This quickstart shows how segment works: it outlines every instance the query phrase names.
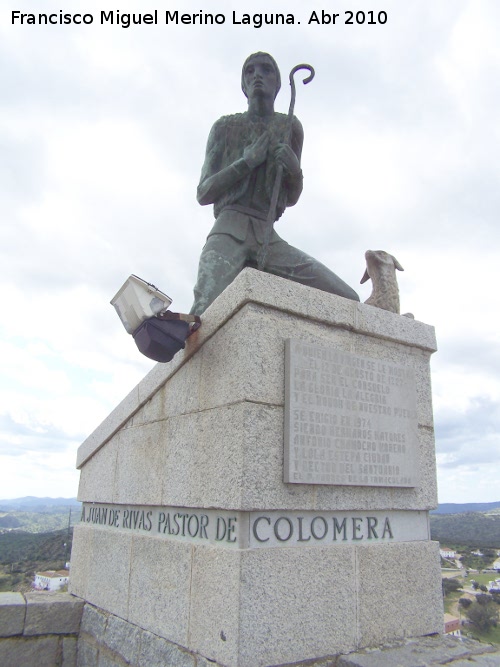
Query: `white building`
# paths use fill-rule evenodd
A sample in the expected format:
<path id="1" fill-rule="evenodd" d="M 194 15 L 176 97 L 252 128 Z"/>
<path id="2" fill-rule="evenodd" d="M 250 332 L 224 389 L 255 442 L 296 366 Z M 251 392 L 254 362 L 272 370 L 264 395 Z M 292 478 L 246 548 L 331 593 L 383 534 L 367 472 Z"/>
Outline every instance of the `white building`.
<path id="1" fill-rule="evenodd" d="M 69 578 L 69 570 L 60 570 L 58 571 L 47 571 L 35 573 L 35 579 L 32 587 L 36 590 L 56 591 L 68 584 Z"/>
<path id="2" fill-rule="evenodd" d="M 488 582 L 488 590 L 490 593 L 495 592 L 500 592 L 500 578 L 497 578 L 496 580 Z"/>
<path id="3" fill-rule="evenodd" d="M 446 547 L 440 547 L 440 554 L 442 558 L 452 558 L 452 559 L 456 558 L 456 551 L 448 548 Z"/>

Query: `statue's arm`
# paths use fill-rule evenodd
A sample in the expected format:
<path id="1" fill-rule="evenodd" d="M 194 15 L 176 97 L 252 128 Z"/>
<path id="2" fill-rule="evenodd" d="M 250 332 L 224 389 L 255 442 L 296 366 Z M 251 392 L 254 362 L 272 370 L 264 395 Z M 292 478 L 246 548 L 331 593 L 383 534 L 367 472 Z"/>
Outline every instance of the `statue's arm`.
<path id="1" fill-rule="evenodd" d="M 225 138 L 224 124 L 221 118 L 213 127 L 208 138 L 205 160 L 202 170 L 199 184 L 197 190 L 197 200 L 202 205 L 212 204 L 236 183 L 244 178 L 257 166 L 265 160 L 269 140 L 266 133 L 262 135 L 251 145 L 244 148 L 241 156 L 229 165 L 221 168 L 222 155 Z"/>
<path id="2" fill-rule="evenodd" d="M 304 134 L 302 126 L 298 119 L 294 116 L 293 121 L 291 143 L 291 150 L 296 160 L 292 158 L 289 165 L 285 164 L 285 178 L 284 182 L 287 189 L 287 205 L 292 206 L 296 204 L 302 192 L 303 186 L 303 175 L 300 166 L 301 157 L 304 138 Z"/>

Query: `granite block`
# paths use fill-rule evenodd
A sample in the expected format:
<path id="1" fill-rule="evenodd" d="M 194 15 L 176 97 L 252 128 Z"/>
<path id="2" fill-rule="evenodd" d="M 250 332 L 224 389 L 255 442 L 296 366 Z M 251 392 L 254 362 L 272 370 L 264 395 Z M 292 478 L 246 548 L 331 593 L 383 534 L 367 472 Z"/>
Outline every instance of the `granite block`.
<path id="1" fill-rule="evenodd" d="M 430 354 L 424 351 L 412 348 L 408 357 L 408 363 L 414 368 L 415 372 L 417 399 L 417 414 L 419 425 L 434 428 L 434 421 L 432 395 L 431 373 L 430 362 Z"/>
<path id="2" fill-rule="evenodd" d="M 163 483 L 163 463 L 165 451 L 165 431 L 166 427 L 164 422 L 155 422 L 124 430 L 119 434 L 114 482 L 113 498 L 115 503 L 143 505 L 150 504 L 157 504 L 160 497 Z"/>
<path id="3" fill-rule="evenodd" d="M 168 423 L 162 502 L 166 505 L 200 507 L 217 507 L 223 509 L 255 509 L 269 507 L 297 508 L 313 506 L 314 489 L 300 485 L 286 486 L 282 483 L 283 437 L 283 409 L 251 403 L 240 403 L 234 405 L 189 415 L 171 418 Z"/>
<path id="4" fill-rule="evenodd" d="M 140 647 L 140 641 L 142 633 L 141 629 L 134 625 L 111 614 L 108 621 L 102 641 L 109 649 L 118 654 L 127 662 L 133 665 L 137 664 Z"/>
<path id="5" fill-rule="evenodd" d="M 411 542 L 405 543 L 357 547 L 357 593 L 358 599 L 359 647 L 375 646 L 389 640 L 443 632 L 444 619 L 439 551 L 439 544 L 435 542 Z"/>
<path id="6" fill-rule="evenodd" d="M 274 665 L 328 655 L 348 649 L 355 644 L 356 624 L 355 585 L 355 547 L 330 548 L 269 549 L 232 552 L 209 548 L 197 548 L 193 563 L 192 596 L 190 629 L 191 649 L 222 664 L 243 667 L 256 667 Z"/>
<path id="7" fill-rule="evenodd" d="M 249 268 L 245 268 L 225 291 L 210 306 L 204 314 L 204 320 L 224 322 L 235 312 L 247 303 L 254 303 L 262 305 L 294 315 L 309 318 L 347 328 L 353 327 L 357 316 L 356 309 L 357 303 L 319 290 L 313 289 L 286 279 Z"/>
<path id="8" fill-rule="evenodd" d="M 183 650 L 178 646 L 160 637 L 148 632 L 144 632 L 142 638 L 138 667 L 176 667 L 201 667 L 200 663 L 195 661 L 194 656 Z"/>
<path id="9" fill-rule="evenodd" d="M 71 557 L 71 568 L 68 587 L 69 592 L 85 600 L 87 599 L 87 590 L 89 581 L 91 574 L 91 568 L 93 563 L 94 547 L 94 528 L 80 524 L 74 527 Z"/>
<path id="10" fill-rule="evenodd" d="M 140 425 L 163 420 L 173 415 L 183 414 L 199 410 L 199 395 L 201 364 L 202 357 L 201 353 L 192 355 L 188 363 L 178 364 L 174 370 L 170 369 L 168 376 L 155 393 L 151 394 L 149 385 L 146 381 L 149 376 L 144 379 L 145 386 L 139 385 L 142 393 L 151 396 L 144 404 L 131 418 L 127 423 L 126 427 L 135 427 Z M 166 366 L 164 363 L 157 366 Z"/>
<path id="11" fill-rule="evenodd" d="M 104 636 L 108 619 L 108 615 L 104 613 L 100 610 L 88 604 L 85 604 L 82 617 L 81 628 L 81 632 L 92 636 L 97 642 L 101 642 Z"/>
<path id="12" fill-rule="evenodd" d="M 88 564 L 88 580 L 86 594 L 86 600 L 92 604 L 123 618 L 127 618 L 128 610 L 130 563 L 132 542 L 132 536 L 121 531 L 112 533 L 95 527 L 94 531 L 92 560 Z"/>
<path id="13" fill-rule="evenodd" d="M 200 393 L 200 408 L 205 409 L 222 406 L 245 400 L 256 400 L 259 394 L 264 402 L 275 403 L 281 401 L 274 391 L 268 392 L 267 374 L 276 375 L 275 366 L 282 364 L 280 339 L 274 341 L 278 349 L 278 360 L 266 349 L 265 360 L 259 355 L 260 334 L 259 319 L 255 317 L 251 305 L 246 305 L 237 313 L 204 345 L 201 353 L 203 358 Z M 258 380 L 262 373 L 265 377 Z M 267 363 L 271 357 L 271 364 Z"/>
<path id="14" fill-rule="evenodd" d="M 199 398 L 201 382 L 202 351 L 189 358 L 189 362 L 185 364 L 170 378 L 163 391 L 160 418 L 189 413 L 200 410 L 200 398 Z"/>
<path id="15" fill-rule="evenodd" d="M 129 586 L 129 607 L 128 620 L 133 623 L 173 642 L 186 646 L 188 639 L 189 604 L 191 569 L 191 545 L 145 536 L 133 536 Z"/>
<path id="16" fill-rule="evenodd" d="M 298 661 L 345 652 L 355 645 L 358 608 L 355 585 L 355 548 L 346 545 L 338 548 L 289 548 L 249 551 L 243 553 L 240 574 L 241 585 L 240 608 L 239 667 L 257 667 Z"/>
<path id="17" fill-rule="evenodd" d="M 118 655 L 116 654 L 110 654 L 101 650 L 98 656 L 98 661 L 96 667 L 129 667 L 129 664 Z"/>
<path id="18" fill-rule="evenodd" d="M 419 423 L 428 426 L 433 426 L 432 400 L 430 378 L 430 352 L 416 347 L 410 347 L 397 342 L 387 341 L 365 335 L 350 336 L 353 346 L 352 351 L 357 354 L 414 370 L 417 401 L 417 414 Z"/>
<path id="19" fill-rule="evenodd" d="M 432 352 L 436 351 L 437 347 L 434 328 L 417 320 L 411 319 L 370 305 L 359 303 L 357 307 L 356 320 L 356 329 L 362 332 L 368 332 L 373 336 L 385 339 L 393 339 L 410 345 L 414 345 Z"/>
<path id="20" fill-rule="evenodd" d="M 241 456 L 244 434 L 241 430 L 241 406 L 236 405 L 212 411 L 200 412 L 193 415 L 174 417 L 169 420 L 166 432 L 166 451 L 163 475 L 162 504 L 200 507 L 221 506 L 238 507 L 243 474 Z"/>
<path id="21" fill-rule="evenodd" d="M 82 502 L 104 502 L 111 503 L 114 501 L 115 481 L 115 473 L 120 440 L 122 436 L 122 432 L 115 435 L 102 447 L 95 452 L 86 462 L 81 471 L 78 492 L 78 499 Z"/>
<path id="22" fill-rule="evenodd" d="M 325 293 L 320 290 L 312 289 L 306 287 L 305 290 L 301 290 L 300 299 L 300 311 L 298 315 L 303 315 L 308 319 L 326 323 L 342 329 L 351 330 L 356 321 L 357 315 L 357 303 L 351 300 L 338 296 Z M 297 303 L 298 293 L 292 295 L 293 302 Z"/>
<path id="23" fill-rule="evenodd" d="M 419 429 L 419 456 L 420 478 L 420 485 L 417 490 L 418 498 L 415 503 L 416 510 L 420 504 L 423 509 L 435 509 L 438 505 L 438 495 L 436 471 L 435 439 L 434 434 L 434 429 L 421 426 Z"/>
<path id="24" fill-rule="evenodd" d="M 164 392 L 165 388 L 163 385 L 158 391 L 149 398 L 148 401 L 133 414 L 123 427 L 123 429 L 129 429 L 143 425 L 163 420 L 165 418 L 164 401 Z"/>
<path id="25" fill-rule="evenodd" d="M 26 593 L 26 613 L 24 631 L 24 636 L 51 634 L 73 634 L 79 632 L 84 602 L 80 599 L 68 593 L 53 592 Z"/>
<path id="26" fill-rule="evenodd" d="M 78 641 L 76 637 L 62 637 L 62 667 L 77 667 L 77 653 Z"/>
<path id="27" fill-rule="evenodd" d="M 200 409 L 207 409 L 245 400 L 276 405 L 284 405 L 284 340 L 297 334 L 297 320 L 280 311 L 273 311 L 265 307 L 251 303 L 245 305 L 203 346 L 202 353 L 203 359 L 200 396 Z M 350 343 L 349 334 L 346 330 L 332 328 L 320 323 L 300 320 L 300 338 L 312 340 L 320 340 L 325 344 L 335 345 L 343 349 L 349 349 Z"/>
<path id="28" fill-rule="evenodd" d="M 5 638 L 0 641 L 0 663 L 1 667 L 52 667 L 58 664 L 59 648 L 59 638 L 55 636 L 45 636 L 43 637 L 29 637 L 31 638 L 17 637 Z"/>
<path id="29" fill-rule="evenodd" d="M 87 641 L 80 636 L 77 648 L 77 667 L 96 667 L 98 663 L 98 657 L 99 651 L 96 645 Z"/>
<path id="30" fill-rule="evenodd" d="M 292 509 L 313 509 L 315 502 L 315 489 L 309 485 L 283 483 L 283 408 L 253 404 L 243 404 L 241 428 L 246 435 L 241 453 L 244 473 L 241 489 L 241 509 L 264 509 L 269 508 Z"/>
<path id="31" fill-rule="evenodd" d="M 238 665 L 238 648 L 240 628 L 240 610 L 239 593 L 242 552 L 210 547 L 195 547 L 193 556 L 189 632 L 189 648 L 212 660 L 216 660 L 225 665 Z"/>
<path id="32" fill-rule="evenodd" d="M 26 608 L 26 603 L 22 594 L 17 592 L 0 592 L 0 637 L 7 637 L 15 635 L 21 635 L 23 632 Z"/>
<path id="33" fill-rule="evenodd" d="M 251 302 L 267 306 L 293 315 L 323 322 L 335 326 L 369 333 L 374 336 L 386 339 L 399 340 L 410 345 L 415 344 L 431 351 L 436 351 L 434 328 L 419 321 L 350 300 L 249 268 L 245 268 L 204 314 L 204 320 L 226 321 L 233 312 L 246 303 Z"/>

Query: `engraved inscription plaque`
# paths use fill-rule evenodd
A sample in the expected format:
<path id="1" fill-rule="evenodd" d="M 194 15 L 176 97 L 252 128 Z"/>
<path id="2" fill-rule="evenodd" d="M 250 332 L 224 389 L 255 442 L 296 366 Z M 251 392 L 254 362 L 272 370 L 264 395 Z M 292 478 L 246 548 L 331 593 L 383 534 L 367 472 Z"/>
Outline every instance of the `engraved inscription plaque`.
<path id="1" fill-rule="evenodd" d="M 82 506 L 80 525 L 113 532 L 122 532 L 186 543 L 242 549 L 247 548 L 337 546 L 351 544 L 367 544 L 420 541 L 430 539 L 429 519 L 427 511 L 327 511 L 307 510 L 295 511 L 283 510 L 231 511 L 209 508 L 193 508 L 166 506 L 146 506 L 91 503 L 85 502 Z"/>
<path id="2" fill-rule="evenodd" d="M 416 409 L 416 386 L 414 370 L 390 362 L 293 339 L 286 341 L 284 479 L 288 483 L 398 487 L 416 487 L 419 481 L 418 458 L 418 427 Z"/>

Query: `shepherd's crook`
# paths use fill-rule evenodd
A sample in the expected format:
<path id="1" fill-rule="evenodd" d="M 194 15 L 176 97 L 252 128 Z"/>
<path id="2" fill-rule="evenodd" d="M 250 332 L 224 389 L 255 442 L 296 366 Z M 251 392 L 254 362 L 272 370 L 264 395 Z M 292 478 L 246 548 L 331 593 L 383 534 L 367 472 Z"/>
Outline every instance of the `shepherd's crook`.
<path id="1" fill-rule="evenodd" d="M 264 241 L 259 255 L 258 268 L 264 270 L 267 259 L 268 251 L 276 215 L 277 205 L 282 183 L 283 173 L 283 164 L 279 163 L 277 169 L 269 211 L 267 217 Z M 307 69 L 310 73 L 303 81 L 304 85 L 308 83 L 314 78 L 315 72 L 313 67 L 307 64 L 299 64 L 292 69 L 290 73 L 289 78 L 291 89 L 291 98 L 283 143 L 290 144 L 296 93 L 294 78 L 295 73 L 302 69 Z"/>

